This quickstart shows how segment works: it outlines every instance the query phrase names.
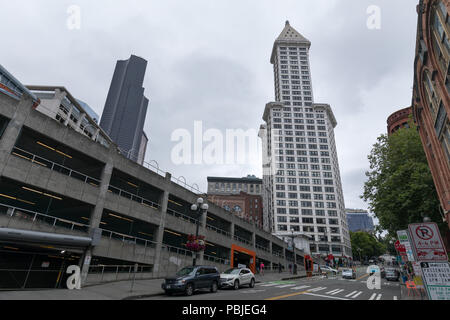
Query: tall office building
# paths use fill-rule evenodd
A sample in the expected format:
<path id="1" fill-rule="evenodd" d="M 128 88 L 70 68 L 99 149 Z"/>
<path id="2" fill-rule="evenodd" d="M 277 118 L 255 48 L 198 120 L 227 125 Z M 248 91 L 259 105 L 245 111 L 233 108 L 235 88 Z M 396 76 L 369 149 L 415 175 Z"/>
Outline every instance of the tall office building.
<path id="1" fill-rule="evenodd" d="M 264 226 L 280 237 L 292 234 L 306 235 L 311 238 L 311 254 L 326 255 L 331 253 L 335 256 L 348 257 L 352 256 L 338 161 L 333 130 L 337 123 L 329 104 L 314 104 L 309 59 L 310 42 L 287 23 L 282 33 L 275 41 L 270 61 L 274 65 L 275 87 L 275 102 L 267 103 L 263 117 L 265 122 L 260 129 L 259 135 L 262 139 L 263 155 L 263 190 Z"/>
<path id="2" fill-rule="evenodd" d="M 147 65 L 147 61 L 137 56 L 132 55 L 128 60 L 118 61 L 115 70 L 101 119 L 100 125 L 104 130 L 118 146 L 121 151 L 129 158 L 134 161 L 142 163 L 145 156 L 141 153 L 145 153 L 146 143 L 145 147 L 142 140 L 146 138 L 143 129 L 149 101 L 144 95 L 143 82 Z"/>
<path id="3" fill-rule="evenodd" d="M 373 220 L 372 218 L 366 210 L 358 209 L 346 209 L 347 221 L 348 221 L 349 231 L 354 232 L 362 231 L 369 232 L 374 232 L 375 230 Z"/>

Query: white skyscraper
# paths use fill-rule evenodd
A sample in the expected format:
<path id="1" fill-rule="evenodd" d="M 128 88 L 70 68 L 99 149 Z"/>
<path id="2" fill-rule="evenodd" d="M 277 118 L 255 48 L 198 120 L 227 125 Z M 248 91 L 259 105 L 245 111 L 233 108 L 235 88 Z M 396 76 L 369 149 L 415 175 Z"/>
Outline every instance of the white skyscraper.
<path id="1" fill-rule="evenodd" d="M 287 23 L 284 29 L 274 44 L 271 59 L 274 69 L 276 102 L 266 104 L 263 118 L 266 123 L 261 126 L 259 134 L 262 140 L 263 153 L 264 227 L 280 237 L 295 234 L 304 234 L 311 237 L 311 254 L 315 254 L 351 257 L 352 255 L 334 135 L 334 130 L 337 123 L 329 104 L 314 104 L 309 59 L 310 42 Z"/>

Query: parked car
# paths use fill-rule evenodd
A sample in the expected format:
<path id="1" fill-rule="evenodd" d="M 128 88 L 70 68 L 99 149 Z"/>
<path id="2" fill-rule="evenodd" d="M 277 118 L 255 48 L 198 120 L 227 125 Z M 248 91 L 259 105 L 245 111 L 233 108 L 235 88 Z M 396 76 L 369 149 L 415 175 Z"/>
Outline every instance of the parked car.
<path id="1" fill-rule="evenodd" d="M 333 275 L 337 275 L 338 272 L 339 271 L 328 266 L 323 265 L 321 266 L 320 267 L 321 271 L 323 272 L 332 273 Z"/>
<path id="2" fill-rule="evenodd" d="M 250 269 L 246 268 L 232 268 L 227 270 L 220 275 L 220 281 L 219 286 L 222 288 L 231 287 L 236 290 L 240 288 L 240 286 L 247 285 L 252 289 L 255 285 L 255 276 Z"/>
<path id="3" fill-rule="evenodd" d="M 356 272 L 352 269 L 343 269 L 342 274 L 342 278 L 347 279 L 356 279 Z"/>
<path id="4" fill-rule="evenodd" d="M 166 294 L 170 295 L 176 292 L 183 292 L 190 297 L 196 290 L 203 289 L 209 289 L 212 293 L 217 292 L 220 279 L 220 274 L 216 267 L 206 266 L 190 266 L 184 268 L 177 272 L 175 276 L 173 277 L 166 278 L 164 283 L 161 285 Z"/>
<path id="5" fill-rule="evenodd" d="M 399 281 L 400 274 L 398 270 L 394 269 L 386 269 L 385 273 L 385 277 L 387 281 L 391 281 L 391 280 L 395 281 Z"/>

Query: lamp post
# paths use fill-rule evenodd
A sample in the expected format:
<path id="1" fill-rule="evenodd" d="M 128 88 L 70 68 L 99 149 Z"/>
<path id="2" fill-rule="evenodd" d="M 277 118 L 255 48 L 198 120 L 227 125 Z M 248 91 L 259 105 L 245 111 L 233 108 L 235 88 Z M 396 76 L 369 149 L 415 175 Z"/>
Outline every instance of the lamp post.
<path id="1" fill-rule="evenodd" d="M 362 249 L 361 248 L 357 248 L 357 249 L 359 252 L 360 258 L 360 262 L 362 266 L 361 253 Z"/>
<path id="2" fill-rule="evenodd" d="M 198 236 L 199 230 L 199 226 L 200 218 L 202 217 L 204 213 L 206 213 L 209 207 L 208 204 L 204 203 L 204 202 L 203 198 L 198 198 L 196 203 L 191 205 L 191 210 L 195 212 L 196 212 L 197 216 L 195 217 L 197 218 L 196 225 L 196 239 Z M 197 266 L 196 265 L 197 252 L 194 253 L 193 262 L 193 266 Z"/>

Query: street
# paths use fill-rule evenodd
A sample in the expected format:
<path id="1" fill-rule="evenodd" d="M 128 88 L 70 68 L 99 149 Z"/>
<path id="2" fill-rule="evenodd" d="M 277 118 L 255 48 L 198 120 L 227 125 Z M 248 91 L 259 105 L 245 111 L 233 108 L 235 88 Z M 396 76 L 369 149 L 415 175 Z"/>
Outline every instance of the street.
<path id="1" fill-rule="evenodd" d="M 367 286 L 366 281 L 369 275 L 364 272 L 358 272 L 357 279 L 342 279 L 341 275 L 327 278 L 317 277 L 283 281 L 274 281 L 257 283 L 254 288 L 244 287 L 238 290 L 228 289 L 222 289 L 215 293 L 211 293 L 208 291 L 198 291 L 193 296 L 189 297 L 182 294 L 171 296 L 159 296 L 145 299 L 148 300 L 398 300 L 400 297 L 400 286 L 399 282 L 390 282 L 381 278 L 381 289 L 370 290 Z"/>

